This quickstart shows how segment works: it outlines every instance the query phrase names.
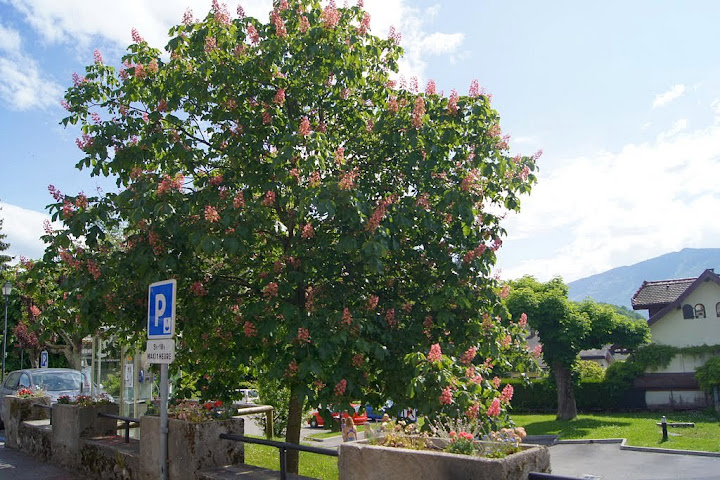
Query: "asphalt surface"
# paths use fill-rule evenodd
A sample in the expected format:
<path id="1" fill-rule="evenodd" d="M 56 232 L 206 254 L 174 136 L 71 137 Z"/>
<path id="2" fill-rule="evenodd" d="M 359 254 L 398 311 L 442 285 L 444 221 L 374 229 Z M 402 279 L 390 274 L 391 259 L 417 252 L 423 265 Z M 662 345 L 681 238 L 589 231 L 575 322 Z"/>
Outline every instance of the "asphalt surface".
<path id="1" fill-rule="evenodd" d="M 609 444 L 594 443 L 590 444 L 557 444 L 550 447 L 552 474 L 591 480 L 720 480 L 720 457 L 714 457 L 654 452 L 621 450 L 619 443 Z M 0 479 L 17 480 L 89 480 L 74 473 L 55 466 L 38 461 L 24 453 L 4 446 L 4 431 L 0 431 Z M 317 446 L 332 448 L 342 443 L 340 437 L 333 437 L 317 443 Z M 318 433 L 324 430 L 302 428 L 304 435 Z"/>

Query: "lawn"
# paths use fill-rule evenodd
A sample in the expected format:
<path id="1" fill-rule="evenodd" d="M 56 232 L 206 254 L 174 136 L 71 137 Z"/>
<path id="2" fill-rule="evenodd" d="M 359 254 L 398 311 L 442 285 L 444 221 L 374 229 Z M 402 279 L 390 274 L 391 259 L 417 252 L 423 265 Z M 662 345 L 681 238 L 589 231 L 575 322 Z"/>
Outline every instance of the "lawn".
<path id="1" fill-rule="evenodd" d="M 304 452 L 300 452 L 299 469 L 299 474 L 301 475 L 324 480 L 336 480 L 338 476 L 337 457 L 323 455 Z M 279 460 L 279 449 L 269 446 L 254 444 L 245 444 L 245 463 L 274 470 L 279 471 L 280 467 Z M 285 438 L 275 437 L 274 441 L 285 441 Z M 317 447 L 322 445 L 312 442 L 311 445 Z"/>
<path id="2" fill-rule="evenodd" d="M 516 414 L 511 416 L 518 426 L 524 426 L 529 435 L 552 434 L 559 435 L 560 440 L 573 439 L 593 439 L 626 438 L 629 445 L 639 446 L 720 452 L 720 417 L 714 413 L 692 412 L 644 412 L 642 413 L 616 413 L 581 415 L 570 421 L 557 421 L 554 414 Z M 661 428 L 656 425 L 664 414 L 669 422 L 695 422 L 695 428 L 668 428 L 669 438 L 663 442 Z"/>

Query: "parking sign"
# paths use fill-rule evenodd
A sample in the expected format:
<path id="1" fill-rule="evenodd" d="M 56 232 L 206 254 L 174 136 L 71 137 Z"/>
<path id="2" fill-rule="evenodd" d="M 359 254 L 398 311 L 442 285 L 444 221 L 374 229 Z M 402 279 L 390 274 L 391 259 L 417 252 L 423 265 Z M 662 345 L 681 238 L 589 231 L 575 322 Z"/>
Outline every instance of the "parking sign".
<path id="1" fill-rule="evenodd" d="M 148 339 L 162 339 L 173 338 L 175 331 L 176 284 L 176 280 L 172 279 L 154 283 L 149 286 L 148 309 Z"/>
<path id="2" fill-rule="evenodd" d="M 48 353 L 46 350 L 42 350 L 40 354 L 40 368 L 48 368 L 49 366 L 49 362 Z"/>

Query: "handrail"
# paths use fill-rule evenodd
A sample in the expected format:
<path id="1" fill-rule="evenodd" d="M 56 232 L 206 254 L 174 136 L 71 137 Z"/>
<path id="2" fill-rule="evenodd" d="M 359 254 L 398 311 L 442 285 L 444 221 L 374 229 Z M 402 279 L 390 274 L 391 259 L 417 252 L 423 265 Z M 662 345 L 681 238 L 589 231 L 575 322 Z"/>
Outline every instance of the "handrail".
<path id="1" fill-rule="evenodd" d="M 272 439 L 274 435 L 274 407 L 267 405 L 255 405 L 249 406 L 238 407 L 235 416 L 240 416 L 261 413 L 266 413 L 266 435 L 268 439 Z M 248 404 L 241 404 L 244 405 L 250 405 Z"/>
<path id="2" fill-rule="evenodd" d="M 125 429 L 124 443 L 129 443 L 130 437 L 130 424 L 133 423 L 138 424 L 134 426 L 136 427 L 140 425 L 140 420 L 136 418 L 123 416 L 101 412 L 98 412 L 98 417 L 102 417 L 114 419 L 124 422 L 124 424 L 121 428 Z"/>
<path id="3" fill-rule="evenodd" d="M 287 480 L 287 450 L 295 450 L 337 457 L 338 453 L 337 450 L 315 447 L 300 445 L 292 443 L 261 439 L 259 438 L 247 437 L 243 435 L 229 434 L 222 433 L 219 438 L 235 441 L 265 445 L 274 447 L 279 449 L 280 459 L 280 476 L 281 480 Z"/>

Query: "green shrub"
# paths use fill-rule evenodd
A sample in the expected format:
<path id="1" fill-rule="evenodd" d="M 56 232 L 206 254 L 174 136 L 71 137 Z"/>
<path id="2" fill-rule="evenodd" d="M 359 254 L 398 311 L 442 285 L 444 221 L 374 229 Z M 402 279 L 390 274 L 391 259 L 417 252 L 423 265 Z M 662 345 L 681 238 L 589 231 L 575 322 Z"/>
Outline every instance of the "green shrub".
<path id="1" fill-rule="evenodd" d="M 697 369 L 695 375 L 699 385 L 704 390 L 710 392 L 715 388 L 720 387 L 720 357 L 713 357 L 702 366 Z"/>
<path id="2" fill-rule="evenodd" d="M 519 412 L 549 412 L 557 409 L 557 395 L 555 386 L 553 382 L 546 378 L 530 380 L 528 384 L 522 379 L 513 378 L 504 381 L 514 386 L 514 392 L 511 404 L 514 411 Z"/>
<path id="3" fill-rule="evenodd" d="M 602 366 L 595 362 L 590 360 L 577 360 L 573 365 L 573 371 L 578 375 L 580 380 L 600 380 L 604 379 L 605 371 Z"/>

